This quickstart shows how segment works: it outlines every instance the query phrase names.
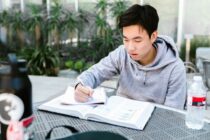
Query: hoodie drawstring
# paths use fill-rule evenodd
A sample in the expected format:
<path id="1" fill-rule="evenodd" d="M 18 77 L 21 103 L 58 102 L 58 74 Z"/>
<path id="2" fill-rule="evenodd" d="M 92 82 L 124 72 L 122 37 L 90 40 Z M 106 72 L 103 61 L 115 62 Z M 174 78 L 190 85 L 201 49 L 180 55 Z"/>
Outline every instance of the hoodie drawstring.
<path id="1" fill-rule="evenodd" d="M 145 70 L 143 82 L 145 86 L 146 83 L 146 80 L 147 72 Z"/>

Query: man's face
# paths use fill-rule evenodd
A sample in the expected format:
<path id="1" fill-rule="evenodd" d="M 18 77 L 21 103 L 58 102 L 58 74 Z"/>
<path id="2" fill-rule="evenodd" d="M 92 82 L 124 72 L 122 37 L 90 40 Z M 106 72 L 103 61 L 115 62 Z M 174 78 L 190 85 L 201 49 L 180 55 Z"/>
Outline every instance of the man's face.
<path id="1" fill-rule="evenodd" d="M 145 29 L 138 25 L 130 25 L 132 26 L 123 27 L 123 39 L 124 45 L 128 53 L 133 60 L 141 62 L 145 60 L 143 59 L 148 59 L 148 57 L 151 57 L 150 54 L 152 50 L 154 48 L 152 45 L 156 38 L 156 34 L 155 32 L 151 35 L 151 39 Z"/>

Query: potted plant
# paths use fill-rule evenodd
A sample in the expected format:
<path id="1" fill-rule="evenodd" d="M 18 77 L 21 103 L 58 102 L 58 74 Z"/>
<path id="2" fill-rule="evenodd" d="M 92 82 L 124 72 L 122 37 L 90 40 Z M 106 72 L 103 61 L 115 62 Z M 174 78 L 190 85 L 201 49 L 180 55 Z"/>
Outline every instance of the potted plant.
<path id="1" fill-rule="evenodd" d="M 57 76 L 57 75 L 59 71 L 59 66 L 60 62 L 59 57 L 57 51 L 53 50 L 54 49 L 49 46 L 44 46 L 37 48 L 36 48 L 29 61 L 28 64 L 29 71 L 31 74 L 40 75 Z"/>

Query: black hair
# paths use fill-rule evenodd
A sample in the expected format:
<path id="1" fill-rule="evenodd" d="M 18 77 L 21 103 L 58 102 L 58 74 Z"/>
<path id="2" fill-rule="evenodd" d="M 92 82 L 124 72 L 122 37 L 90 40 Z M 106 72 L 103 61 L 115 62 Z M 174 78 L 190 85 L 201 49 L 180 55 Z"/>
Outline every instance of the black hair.
<path id="1" fill-rule="evenodd" d="M 155 8 L 149 5 L 145 5 L 141 6 L 142 5 L 135 4 L 128 9 L 121 15 L 120 16 L 118 22 L 119 20 L 118 26 L 121 30 L 124 27 L 132 25 L 139 25 L 144 28 L 147 32 L 150 38 L 153 32 L 157 30 L 158 27 L 159 17 Z"/>

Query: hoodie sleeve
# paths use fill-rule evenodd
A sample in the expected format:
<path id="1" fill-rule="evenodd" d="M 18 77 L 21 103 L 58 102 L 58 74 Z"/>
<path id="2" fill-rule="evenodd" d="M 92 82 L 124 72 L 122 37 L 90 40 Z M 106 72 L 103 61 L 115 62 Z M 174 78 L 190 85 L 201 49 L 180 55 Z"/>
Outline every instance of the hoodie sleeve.
<path id="1" fill-rule="evenodd" d="M 180 59 L 179 63 L 178 63 L 174 68 L 171 74 L 169 81 L 168 88 L 166 96 L 165 102 L 164 104 L 168 106 L 180 109 L 183 109 L 186 99 L 186 73 L 185 68 L 183 64 Z"/>
<path id="2" fill-rule="evenodd" d="M 101 61 L 94 65 L 77 77 L 77 81 L 76 84 L 78 83 L 82 83 L 83 85 L 88 86 L 92 88 L 96 88 L 98 86 L 104 81 L 109 79 L 113 76 L 117 74 L 119 74 L 119 70 L 121 66 L 120 62 L 120 58 L 123 57 L 123 46 L 119 47 L 110 53 L 109 54 L 109 55 L 101 60 Z"/>

